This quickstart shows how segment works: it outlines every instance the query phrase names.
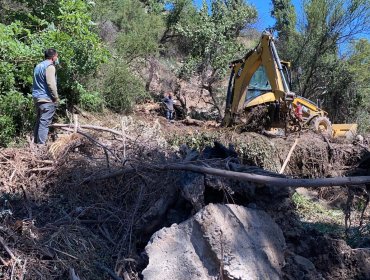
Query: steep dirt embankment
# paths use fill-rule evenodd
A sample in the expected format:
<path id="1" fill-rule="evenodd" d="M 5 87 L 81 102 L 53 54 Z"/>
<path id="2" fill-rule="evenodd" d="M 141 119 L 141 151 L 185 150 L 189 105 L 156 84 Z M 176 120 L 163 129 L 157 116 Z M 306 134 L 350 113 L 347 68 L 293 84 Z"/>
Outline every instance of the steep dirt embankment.
<path id="1" fill-rule="evenodd" d="M 326 143 L 321 137 L 314 134 L 302 135 L 283 175 L 277 175 L 296 136 L 292 135 L 286 139 L 272 139 L 253 133 L 239 135 L 230 131 L 197 127 L 187 127 L 180 123 L 168 124 L 163 118 L 147 119 L 123 118 L 123 127 L 110 125 L 122 123 L 119 117 L 110 115 L 98 121 L 90 117 L 89 124 L 112 128 L 114 133 L 91 130 L 82 130 L 78 133 L 59 135 L 58 140 L 45 149 L 29 145 L 23 148 L 2 149 L 0 153 L 1 225 L 0 229 L 1 239 L 0 254 L 1 272 L 5 279 L 12 277 L 32 279 L 68 279 L 68 273 L 73 268 L 82 279 L 110 279 L 111 275 L 125 279 L 139 279 L 141 272 L 153 269 L 152 261 L 144 249 L 153 234 L 165 227 L 184 228 L 188 239 L 194 237 L 195 252 L 202 257 L 203 245 L 218 243 L 217 236 L 212 235 L 214 223 L 204 226 L 207 221 L 218 221 L 218 217 L 207 219 L 203 217 L 212 203 L 217 204 L 221 215 L 227 215 L 224 204 L 232 204 L 231 208 L 247 213 L 261 213 L 258 219 L 267 223 L 269 219 L 282 231 L 285 242 L 280 243 L 276 262 L 260 250 L 257 233 L 251 228 L 258 225 L 252 220 L 248 222 L 242 215 L 235 220 L 229 220 L 221 230 L 225 238 L 225 246 L 217 247 L 213 264 L 220 265 L 219 270 L 211 270 L 214 277 L 229 277 L 243 266 L 243 259 L 236 258 L 232 252 L 237 248 L 245 253 L 239 245 L 252 239 L 249 245 L 265 260 L 258 273 L 269 271 L 266 267 L 273 269 L 280 278 L 293 279 L 336 279 L 343 277 L 347 279 L 367 279 L 369 250 L 361 249 L 352 250 L 344 241 L 336 239 L 302 223 L 290 198 L 294 190 L 269 187 L 197 173 L 171 170 L 163 167 L 186 161 L 205 166 L 273 176 L 314 177 L 325 177 L 346 172 L 353 169 L 367 153 L 364 147 L 342 143 Z M 199 239 L 202 234 L 189 235 L 190 223 L 197 223 L 209 233 L 207 241 Z M 244 234 L 235 239 L 231 238 L 234 224 Z M 227 148 L 218 144 L 212 148 L 214 140 L 224 144 Z M 361 170 L 366 174 L 368 167 L 364 163 Z M 273 237 L 266 233 L 266 239 L 275 242 Z M 364 224 L 368 223 L 369 217 L 365 213 Z M 159 231 L 152 238 L 162 236 Z M 248 263 L 252 270 L 256 270 L 252 263 Z M 279 263 L 278 268 L 270 263 Z M 240 270 L 241 275 L 247 273 Z"/>

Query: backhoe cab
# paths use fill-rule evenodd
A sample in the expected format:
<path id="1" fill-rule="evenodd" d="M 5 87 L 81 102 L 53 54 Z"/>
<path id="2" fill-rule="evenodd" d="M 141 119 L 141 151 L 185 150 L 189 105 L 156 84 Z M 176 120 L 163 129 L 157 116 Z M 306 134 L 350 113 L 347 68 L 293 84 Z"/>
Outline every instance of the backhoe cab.
<path id="1" fill-rule="evenodd" d="M 237 125 L 241 127 L 245 130 L 253 129 L 253 125 L 257 125 L 263 126 L 264 130 L 267 134 L 285 134 L 296 131 L 309 127 L 320 133 L 335 137 L 344 136 L 350 138 L 356 134 L 357 124 L 342 124 L 332 125 L 327 116 L 328 114 L 311 101 L 299 96 L 290 91 L 290 84 L 291 80 L 290 71 L 290 63 L 281 61 L 274 44 L 272 35 L 266 31 L 262 33 L 261 39 L 257 47 L 246 54 L 244 58 L 231 62 L 231 71 L 226 101 L 225 115 L 223 121 L 223 126 L 230 126 Z"/>

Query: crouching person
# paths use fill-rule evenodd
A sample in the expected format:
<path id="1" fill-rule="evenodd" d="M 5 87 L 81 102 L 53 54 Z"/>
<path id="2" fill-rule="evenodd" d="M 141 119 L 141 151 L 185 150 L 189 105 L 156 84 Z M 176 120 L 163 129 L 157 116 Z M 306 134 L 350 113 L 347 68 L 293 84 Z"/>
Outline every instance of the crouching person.
<path id="1" fill-rule="evenodd" d="M 33 81 L 32 96 L 35 104 L 37 116 L 36 117 L 36 123 L 34 129 L 34 142 L 38 144 L 46 144 L 49 128 L 56 110 L 56 106 L 59 100 L 57 89 L 56 76 L 56 68 L 55 66 L 59 64 L 58 55 L 55 49 L 47 49 L 45 52 L 45 60 L 41 62 L 34 68 Z"/>

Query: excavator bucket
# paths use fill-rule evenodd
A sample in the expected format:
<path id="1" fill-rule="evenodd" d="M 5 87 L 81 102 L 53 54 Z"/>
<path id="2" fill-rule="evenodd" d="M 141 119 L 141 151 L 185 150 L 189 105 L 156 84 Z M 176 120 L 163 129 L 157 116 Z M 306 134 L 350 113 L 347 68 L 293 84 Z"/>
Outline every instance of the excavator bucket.
<path id="1" fill-rule="evenodd" d="M 357 124 L 332 124 L 333 133 L 333 137 L 335 138 L 340 137 L 344 137 L 348 139 L 351 139 L 355 137 L 357 133 Z"/>

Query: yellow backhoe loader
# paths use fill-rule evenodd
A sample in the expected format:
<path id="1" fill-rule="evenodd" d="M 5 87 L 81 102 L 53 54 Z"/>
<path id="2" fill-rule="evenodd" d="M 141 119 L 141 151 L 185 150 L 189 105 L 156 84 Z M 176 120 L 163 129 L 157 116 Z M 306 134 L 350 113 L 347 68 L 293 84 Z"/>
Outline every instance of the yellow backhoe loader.
<path id="1" fill-rule="evenodd" d="M 311 128 L 315 131 L 331 137 L 343 137 L 351 138 L 356 134 L 357 128 L 357 124 L 332 124 L 328 118 L 328 113 L 321 109 L 316 104 L 309 100 L 299 96 L 290 91 L 290 82 L 291 78 L 289 68 L 291 63 L 280 60 L 274 44 L 273 37 L 270 33 L 266 31 L 262 33 L 261 39 L 257 47 L 247 53 L 243 59 L 233 61 L 230 66 L 231 71 L 226 101 L 225 115 L 223 121 L 223 126 L 229 126 L 238 125 L 246 130 L 253 129 L 253 125 L 262 126 L 264 130 L 267 134 L 286 134 L 290 132 L 298 131 L 304 128 Z"/>

